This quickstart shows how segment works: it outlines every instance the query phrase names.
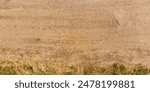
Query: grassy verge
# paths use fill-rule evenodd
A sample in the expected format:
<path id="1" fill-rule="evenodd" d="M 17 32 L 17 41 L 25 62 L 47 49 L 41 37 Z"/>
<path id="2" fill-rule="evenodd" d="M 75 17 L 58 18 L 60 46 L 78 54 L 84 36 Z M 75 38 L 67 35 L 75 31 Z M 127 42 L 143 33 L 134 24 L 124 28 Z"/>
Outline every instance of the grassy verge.
<path id="1" fill-rule="evenodd" d="M 0 75 L 16 75 L 21 74 L 38 75 L 59 75 L 57 74 L 64 75 L 145 75 L 150 74 L 150 69 L 145 66 L 141 64 L 137 64 L 130 66 L 129 66 L 122 64 L 118 63 L 114 63 L 110 65 L 103 65 L 95 63 L 90 62 L 83 64 L 69 65 L 65 66 L 65 65 L 56 67 L 56 65 L 48 64 L 46 63 L 40 64 L 36 62 L 36 64 L 19 64 L 11 63 L 6 61 L 2 63 L 1 62 L 0 69 Z"/>

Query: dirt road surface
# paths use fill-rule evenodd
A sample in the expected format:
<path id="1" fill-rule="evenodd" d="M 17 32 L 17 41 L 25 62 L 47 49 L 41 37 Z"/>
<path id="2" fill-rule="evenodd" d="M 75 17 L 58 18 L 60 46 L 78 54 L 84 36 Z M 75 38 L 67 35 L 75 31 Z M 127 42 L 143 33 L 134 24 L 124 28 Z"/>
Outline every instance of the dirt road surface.
<path id="1" fill-rule="evenodd" d="M 38 66 L 40 67 L 34 67 L 34 71 L 39 69 L 44 70 L 46 66 L 45 62 L 50 62 L 48 63 L 58 68 L 58 72 L 60 67 L 65 66 L 78 64 L 80 63 L 93 62 L 97 63 L 101 65 L 105 65 L 113 63 L 121 63 L 129 65 L 141 63 L 150 67 L 150 25 L 149 27 L 150 21 L 150 0 L 1 0 L 0 3 L 0 61 L 3 66 L 5 66 L 5 62 L 13 63 L 14 66 L 18 66 L 24 64 Z M 21 73 L 27 73 L 23 71 L 19 70 L 17 71 Z M 38 63 L 38 65 L 35 65 L 35 62 Z"/>

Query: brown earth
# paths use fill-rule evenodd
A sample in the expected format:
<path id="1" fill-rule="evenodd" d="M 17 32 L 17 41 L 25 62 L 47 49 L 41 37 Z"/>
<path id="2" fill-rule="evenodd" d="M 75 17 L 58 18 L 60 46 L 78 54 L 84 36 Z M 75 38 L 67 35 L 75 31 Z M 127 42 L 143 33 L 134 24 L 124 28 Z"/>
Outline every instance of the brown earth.
<path id="1" fill-rule="evenodd" d="M 66 69 L 65 67 L 67 66 L 80 64 L 82 68 L 87 62 L 97 63 L 101 66 L 108 65 L 114 63 L 121 63 L 127 65 L 132 65 L 140 63 L 149 67 L 150 67 L 150 31 L 149 33 L 150 27 L 150 11 L 149 13 L 150 5 L 150 0 L 1 0 L 0 3 L 0 58 L 1 66 L 8 66 L 3 62 L 11 62 L 16 67 L 23 65 L 31 65 L 34 69 L 34 71 L 38 70 L 43 71 L 49 66 L 54 67 L 60 72 Z M 20 74 L 28 74 L 28 71 L 20 70 L 15 70 Z"/>

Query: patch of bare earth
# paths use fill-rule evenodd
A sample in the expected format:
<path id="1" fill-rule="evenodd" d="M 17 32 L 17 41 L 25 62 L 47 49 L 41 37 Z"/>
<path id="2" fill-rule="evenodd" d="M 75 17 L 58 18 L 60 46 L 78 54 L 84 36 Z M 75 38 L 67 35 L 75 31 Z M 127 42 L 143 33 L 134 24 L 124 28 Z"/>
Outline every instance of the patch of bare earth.
<path id="1" fill-rule="evenodd" d="M 150 8 L 148 0 L 142 0 L 144 1 L 136 0 L 80 0 L 35 0 L 1 0 L 0 3 L 0 74 L 149 74 L 150 61 L 149 34 L 149 18 L 150 20 L 149 12 L 144 8 Z"/>

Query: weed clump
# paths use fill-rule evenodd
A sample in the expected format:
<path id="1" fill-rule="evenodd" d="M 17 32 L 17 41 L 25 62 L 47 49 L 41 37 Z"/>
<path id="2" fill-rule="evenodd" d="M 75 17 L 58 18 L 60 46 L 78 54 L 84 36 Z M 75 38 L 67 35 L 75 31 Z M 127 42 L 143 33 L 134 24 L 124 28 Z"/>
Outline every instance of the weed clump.
<path id="1" fill-rule="evenodd" d="M 135 75 L 144 75 L 150 73 L 150 69 L 149 69 L 145 66 L 142 65 L 142 64 L 138 64 L 135 66 L 134 67 L 132 74 Z"/>
<path id="2" fill-rule="evenodd" d="M 0 75 L 12 75 L 16 74 L 16 71 L 12 68 L 14 67 L 7 67 L 9 66 L 4 67 L 0 66 Z"/>

